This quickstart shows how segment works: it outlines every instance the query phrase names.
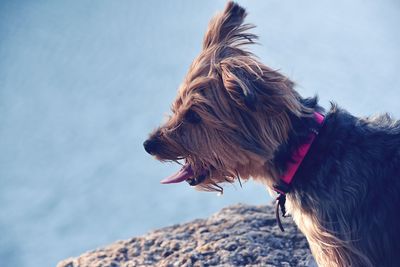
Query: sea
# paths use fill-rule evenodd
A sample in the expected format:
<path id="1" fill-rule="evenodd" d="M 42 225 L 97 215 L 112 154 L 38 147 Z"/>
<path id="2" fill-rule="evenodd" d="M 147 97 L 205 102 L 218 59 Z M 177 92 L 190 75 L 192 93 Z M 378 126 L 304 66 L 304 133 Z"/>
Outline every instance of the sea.
<path id="1" fill-rule="evenodd" d="M 142 235 L 154 229 L 209 216 L 224 207 L 238 202 L 259 205 L 271 203 L 272 199 L 263 186 L 252 181 L 242 184 L 226 185 L 224 195 L 196 191 L 185 184 L 161 185 L 159 180 L 178 170 L 178 165 L 158 162 L 144 152 L 142 144 L 152 130 L 165 121 L 170 113 L 170 106 L 193 58 L 199 53 L 204 32 L 211 17 L 224 7 L 225 0 L 188 1 L 184 0 L 159 1 L 151 0 L 132 1 L 80 0 L 62 1 L 40 0 L 34 1 L 0 0 L 0 267 L 39 267 L 54 266 L 62 259 L 72 257 L 119 240 Z M 297 90 L 304 96 L 318 95 L 322 106 L 328 109 L 333 102 L 359 116 L 387 112 L 400 119 L 400 31 L 400 2 L 393 0 L 280 1 L 276 0 L 238 1 L 249 10 L 247 21 L 256 25 L 254 32 L 260 36 L 259 45 L 249 48 L 267 65 L 291 77 L 297 84 Z"/>

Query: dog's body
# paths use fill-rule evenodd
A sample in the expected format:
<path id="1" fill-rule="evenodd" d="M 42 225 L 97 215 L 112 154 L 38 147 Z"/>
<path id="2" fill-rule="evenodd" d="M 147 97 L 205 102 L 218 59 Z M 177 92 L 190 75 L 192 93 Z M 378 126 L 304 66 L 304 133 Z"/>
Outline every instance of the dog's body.
<path id="1" fill-rule="evenodd" d="M 400 251 L 399 207 L 400 203 L 400 123 L 392 120 L 387 116 L 365 119 L 359 119 L 335 107 L 326 114 L 325 122 L 311 148 L 294 177 L 291 191 L 288 195 L 288 208 L 296 223 L 308 239 L 313 254 L 320 266 L 399 266 L 399 262 L 396 256 Z"/>
<path id="2" fill-rule="evenodd" d="M 373 118 L 359 119 L 334 106 L 325 115 L 323 125 L 319 125 L 313 116 L 316 112 L 325 113 L 314 98 L 303 99 L 294 89 L 294 84 L 286 77 L 262 64 L 250 53 L 242 49 L 243 45 L 254 43 L 256 36 L 247 32 L 253 26 L 243 23 L 246 14 L 244 9 L 229 1 L 224 12 L 213 19 L 205 36 L 201 54 L 193 63 L 172 108 L 174 114 L 163 126 L 156 130 L 144 144 L 146 151 L 161 160 L 186 161 L 181 171 L 162 182 L 169 183 L 185 181 L 201 189 L 222 191 L 221 182 L 233 182 L 238 178 L 248 179 L 252 177 L 271 188 L 280 183 L 281 178 L 299 146 L 308 142 L 312 131 L 318 128 L 318 134 L 296 172 L 287 195 L 287 208 L 308 240 L 314 256 L 320 266 L 397 267 L 396 259 L 400 249 L 399 209 L 400 205 L 400 122 L 385 116 Z"/>

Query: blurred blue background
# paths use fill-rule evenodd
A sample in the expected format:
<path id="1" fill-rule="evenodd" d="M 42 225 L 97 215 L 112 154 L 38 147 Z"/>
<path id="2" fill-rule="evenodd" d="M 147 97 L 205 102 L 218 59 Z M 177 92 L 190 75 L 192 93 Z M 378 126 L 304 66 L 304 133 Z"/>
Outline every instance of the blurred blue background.
<path id="1" fill-rule="evenodd" d="M 143 151 L 142 144 L 148 133 L 163 120 L 191 61 L 200 51 L 202 38 L 210 17 L 225 6 L 224 0 L 190 1 L 91 1 L 87 0 L 61 1 L 40 0 L 34 1 L 2 1 L 0 8 L 0 266 L 55 266 L 60 259 L 79 254 L 117 240 L 143 234 L 152 229 L 209 215 L 232 203 L 264 204 L 271 201 L 264 188 L 250 181 L 242 187 L 227 186 L 224 196 L 194 191 L 185 184 L 172 186 L 160 185 L 159 180 L 177 170 L 178 166 L 156 162 Z M 298 89 L 304 97 L 318 93 L 325 108 L 333 100 L 357 115 L 367 115 L 387 111 L 399 118 L 400 74 L 400 4 L 397 0 L 374 1 L 370 0 L 300 1 L 240 1 L 249 11 L 248 22 L 254 23 L 262 45 L 252 48 L 264 63 L 285 73 L 298 83 Z"/>

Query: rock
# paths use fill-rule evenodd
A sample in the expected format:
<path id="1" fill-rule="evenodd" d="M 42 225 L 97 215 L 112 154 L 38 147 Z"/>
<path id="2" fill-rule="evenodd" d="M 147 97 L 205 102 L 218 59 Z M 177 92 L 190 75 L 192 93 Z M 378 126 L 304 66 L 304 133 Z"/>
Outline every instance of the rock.
<path id="1" fill-rule="evenodd" d="M 157 266 L 164 267 L 185 266 L 189 267 L 206 266 L 279 266 L 286 267 L 299 266 L 316 267 L 305 239 L 290 218 L 283 219 L 285 232 L 281 232 L 276 224 L 273 206 L 253 206 L 238 204 L 224 209 L 207 219 L 202 220 L 198 219 L 189 223 L 167 227 L 153 231 L 144 236 L 117 242 L 108 246 L 85 253 L 76 258 L 69 258 L 58 263 L 57 267 L 110 267 Z"/>

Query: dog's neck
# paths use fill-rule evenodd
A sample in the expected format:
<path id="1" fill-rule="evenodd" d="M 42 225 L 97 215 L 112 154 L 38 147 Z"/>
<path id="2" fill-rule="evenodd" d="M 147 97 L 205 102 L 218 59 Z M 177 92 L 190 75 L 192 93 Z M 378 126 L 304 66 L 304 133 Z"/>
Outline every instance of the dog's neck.
<path id="1" fill-rule="evenodd" d="M 288 134 L 288 139 L 286 143 L 281 145 L 275 153 L 274 164 L 279 174 L 280 178 L 279 183 L 274 186 L 275 191 L 279 193 L 287 193 L 290 189 L 290 185 L 292 180 L 295 175 L 297 170 L 308 151 L 318 132 L 318 130 L 323 122 L 323 117 L 320 112 L 322 112 L 322 108 L 317 105 L 317 98 L 310 98 L 306 99 L 301 99 L 300 102 L 306 107 L 314 111 L 314 116 L 309 115 L 302 117 L 291 115 L 292 130 Z"/>

